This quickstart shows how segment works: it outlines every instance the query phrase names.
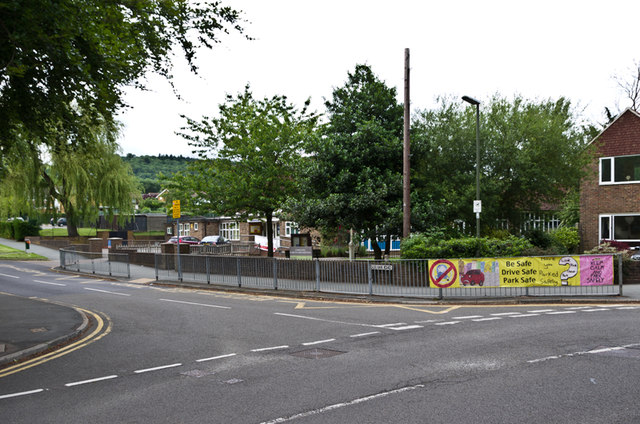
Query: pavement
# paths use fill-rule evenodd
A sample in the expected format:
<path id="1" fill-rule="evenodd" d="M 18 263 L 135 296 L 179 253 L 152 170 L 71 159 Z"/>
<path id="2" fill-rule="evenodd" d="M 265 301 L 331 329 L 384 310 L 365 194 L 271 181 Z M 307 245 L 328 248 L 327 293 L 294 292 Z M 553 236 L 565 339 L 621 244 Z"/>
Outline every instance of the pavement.
<path id="1" fill-rule="evenodd" d="M 83 311 L 66 305 L 61 305 L 44 299 L 28 298 L 0 292 L 0 369 L 4 368 L 64 345 L 77 338 L 88 329 L 90 321 Z M 276 293 L 250 289 L 234 289 L 249 292 L 321 300 L 354 300 L 370 302 L 425 304 L 447 303 L 452 304 L 480 304 L 565 303 L 588 303 L 605 304 L 640 303 L 640 284 L 623 285 L 623 296 L 570 297 L 518 298 L 497 298 L 478 300 L 450 300 L 446 302 L 408 298 L 362 297 L 345 296 L 338 294 L 287 292 L 280 291 Z M 29 251 L 49 259 L 42 264 L 54 269 L 59 265 L 59 254 L 57 250 L 31 244 Z M 0 244 L 24 250 L 25 243 L 0 238 Z M 184 287 L 191 287 L 215 289 L 223 289 L 206 285 L 183 283 Z M 173 286 L 182 284 L 177 282 L 170 282 Z"/>

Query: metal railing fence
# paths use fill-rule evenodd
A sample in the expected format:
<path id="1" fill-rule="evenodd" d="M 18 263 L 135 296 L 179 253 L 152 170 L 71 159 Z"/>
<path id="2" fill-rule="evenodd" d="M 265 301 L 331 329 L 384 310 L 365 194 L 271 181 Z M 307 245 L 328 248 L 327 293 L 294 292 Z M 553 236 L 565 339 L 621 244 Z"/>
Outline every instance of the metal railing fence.
<path id="1" fill-rule="evenodd" d="M 593 286 L 529 287 L 468 287 L 440 288 L 429 285 L 428 260 L 392 260 L 382 261 L 362 260 L 356 261 L 317 259 L 288 259 L 240 256 L 180 255 L 180 267 L 177 255 L 139 252 L 99 254 L 62 249 L 60 253 L 60 268 L 101 275 L 120 276 L 153 280 L 191 282 L 225 286 L 280 290 L 309 291 L 363 295 L 431 298 L 435 299 L 468 297 L 477 298 L 532 296 L 599 296 L 622 295 L 622 274 L 617 271 L 617 280 L 613 285 Z M 622 261 L 618 256 L 618 271 L 622 266 Z"/>

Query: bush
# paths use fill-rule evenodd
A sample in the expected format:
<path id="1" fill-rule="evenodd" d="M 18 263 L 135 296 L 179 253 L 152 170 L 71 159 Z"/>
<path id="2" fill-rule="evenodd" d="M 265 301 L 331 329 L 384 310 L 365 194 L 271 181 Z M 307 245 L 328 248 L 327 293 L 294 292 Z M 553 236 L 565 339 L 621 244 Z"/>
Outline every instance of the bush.
<path id="1" fill-rule="evenodd" d="M 561 246 L 567 251 L 563 253 L 577 253 L 580 242 L 580 239 L 577 228 L 573 227 L 560 227 L 550 233 L 554 245 Z"/>
<path id="2" fill-rule="evenodd" d="M 401 249 L 403 259 L 422 259 L 455 258 L 494 257 L 503 257 L 520 256 L 528 249 L 533 247 L 531 243 L 525 239 L 514 236 L 510 236 L 504 239 L 467 237 L 448 240 L 435 241 L 421 234 L 416 234 L 402 242 Z"/>
<path id="3" fill-rule="evenodd" d="M 550 248 L 553 242 L 552 238 L 549 233 L 540 229 L 534 229 L 526 231 L 523 235 L 526 239 L 530 241 L 533 246 L 543 249 L 547 249 Z"/>
<path id="4" fill-rule="evenodd" d="M 18 241 L 24 241 L 25 237 L 32 236 L 39 236 L 40 227 L 35 220 L 21 221 L 16 220 L 12 222 L 13 226 L 13 238 Z"/>

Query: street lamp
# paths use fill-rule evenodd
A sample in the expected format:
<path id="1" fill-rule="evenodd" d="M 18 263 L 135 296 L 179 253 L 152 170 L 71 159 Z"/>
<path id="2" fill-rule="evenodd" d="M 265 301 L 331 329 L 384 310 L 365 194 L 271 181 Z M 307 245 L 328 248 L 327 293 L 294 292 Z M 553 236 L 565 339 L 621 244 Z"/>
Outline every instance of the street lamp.
<path id="1" fill-rule="evenodd" d="M 480 188 L 480 157 L 479 134 L 479 108 L 480 102 L 472 97 L 467 96 L 463 96 L 461 99 L 468 103 L 476 106 L 476 199 L 473 205 L 473 209 L 476 214 L 476 237 L 479 238 L 480 236 L 480 215 L 481 211 Z"/>

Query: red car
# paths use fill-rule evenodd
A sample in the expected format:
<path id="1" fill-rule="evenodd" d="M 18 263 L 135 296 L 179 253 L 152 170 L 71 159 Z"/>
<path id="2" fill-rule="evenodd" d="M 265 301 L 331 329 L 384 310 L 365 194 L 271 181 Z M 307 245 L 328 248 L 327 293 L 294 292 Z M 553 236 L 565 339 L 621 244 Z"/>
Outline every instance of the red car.
<path id="1" fill-rule="evenodd" d="M 191 236 L 181 236 L 180 239 L 180 244 L 199 244 L 200 240 L 198 238 Z M 172 236 L 168 241 L 168 243 L 178 243 L 178 239 L 177 236 Z"/>
<path id="2" fill-rule="evenodd" d="M 484 285 L 485 277 L 481 270 L 477 269 L 471 269 L 464 274 L 461 278 L 461 282 L 465 287 L 469 284 L 473 286 L 473 285 L 477 284 L 480 286 Z"/>

